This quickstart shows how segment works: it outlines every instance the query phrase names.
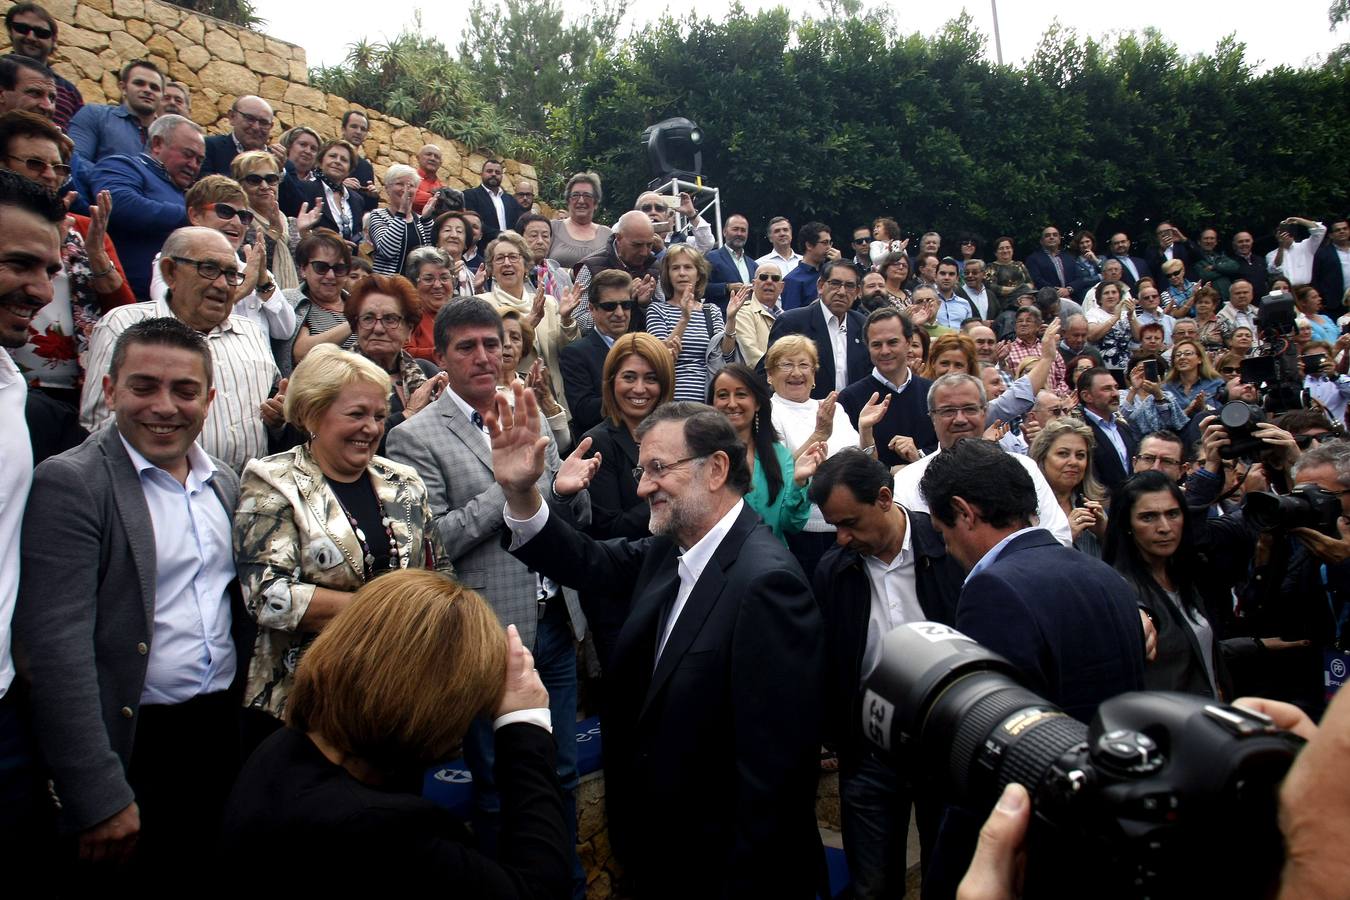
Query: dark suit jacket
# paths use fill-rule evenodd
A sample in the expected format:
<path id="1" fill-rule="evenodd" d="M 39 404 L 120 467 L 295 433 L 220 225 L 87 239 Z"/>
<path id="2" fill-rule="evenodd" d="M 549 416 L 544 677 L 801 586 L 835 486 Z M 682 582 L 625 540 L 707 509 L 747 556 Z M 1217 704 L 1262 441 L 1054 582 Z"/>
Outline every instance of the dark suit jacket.
<path id="1" fill-rule="evenodd" d="M 463 192 L 465 208 L 479 213 L 482 221 L 483 233 L 478 243 L 479 248 L 484 248 L 503 230 L 498 227 L 496 208 L 486 188 L 480 185 Z M 514 230 L 516 221 L 525 211 L 510 193 L 503 190 L 502 195 L 503 209 L 507 229 Z"/>
<path id="2" fill-rule="evenodd" d="M 358 156 L 352 175 L 361 184 L 376 184 L 376 188 L 369 191 L 359 190 L 365 204 L 366 211 L 372 211 L 379 207 L 380 200 L 378 187 L 371 162 L 363 156 Z M 421 209 L 414 211 L 420 215 Z"/>
<path id="3" fill-rule="evenodd" d="M 124 774 L 132 752 L 153 631 L 156 596 L 155 534 L 140 480 L 115 427 L 110 424 L 76 448 L 47 460 L 36 469 L 23 526 L 21 581 L 12 624 L 17 657 L 31 687 L 34 733 L 61 800 L 63 825 L 72 831 L 86 829 L 126 807 L 135 798 Z M 237 685 L 241 685 L 252 650 L 253 630 L 236 589 L 231 603 L 237 653 Z M 215 460 L 218 471 L 211 484 L 227 513 L 233 517 L 239 491 L 239 479 L 225 464 Z"/>
<path id="4" fill-rule="evenodd" d="M 743 282 L 730 250 L 723 246 L 713 250 L 705 256 L 711 267 L 711 271 L 704 299 L 714 302 L 725 312 L 729 297 L 727 284 Z M 746 251 L 744 260 L 748 273 L 747 285 L 753 279 L 759 263 Z"/>
<path id="5" fill-rule="evenodd" d="M 1113 492 L 1133 474 L 1130 463 L 1138 448 L 1139 438 L 1128 424 L 1117 423 L 1117 429 L 1125 445 L 1127 458 L 1127 463 L 1122 465 L 1119 455 L 1102 428 L 1085 414 L 1083 419 L 1092 429 L 1095 440 L 1092 463 L 1094 472 L 1099 482 L 1109 491 Z"/>
<path id="6" fill-rule="evenodd" d="M 856 551 L 836 545 L 824 554 L 813 576 L 813 590 L 821 606 L 826 636 L 826 743 L 836 749 L 847 769 L 865 750 L 862 728 L 862 695 L 860 687 L 871 611 L 871 585 L 864 558 Z M 915 557 L 915 578 L 919 603 L 927 620 L 955 626 L 957 604 L 966 572 L 947 552 L 944 542 L 932 526 L 928 514 L 908 510 L 908 526 Z"/>
<path id="7" fill-rule="evenodd" d="M 199 171 L 199 178 L 211 174 L 220 174 L 231 178 L 231 163 L 238 154 L 232 133 L 205 137 L 205 156 Z"/>
<path id="8" fill-rule="evenodd" d="M 1143 689 L 1144 643 L 1136 591 L 1107 564 L 1059 544 L 1047 530 L 1037 528 L 1012 540 L 993 563 L 968 579 L 962 590 L 957 611 L 956 629 L 1011 661 L 1020 671 L 1024 685 L 1082 722 L 1089 722 L 1101 702 L 1120 693 Z"/>
<path id="9" fill-rule="evenodd" d="M 543 532 L 513 552 L 533 569 L 567 584 L 606 582 L 633 604 L 618 637 L 608 681 L 608 716 L 605 721 L 607 800 L 611 841 L 645 897 L 811 897 L 821 853 L 814 809 L 821 730 L 824 645 L 820 613 L 797 562 L 746 505 L 704 568 L 654 665 L 659 627 L 678 591 L 678 546 L 668 537 L 597 542 L 550 516 Z"/>
<path id="10" fill-rule="evenodd" d="M 310 204 L 312 209 L 316 203 L 322 211 L 322 215 L 315 227 L 329 229 L 341 235 L 341 230 L 326 201 L 323 183 L 319 181 L 301 182 L 302 201 Z M 362 230 L 362 221 L 366 211 L 365 202 L 360 194 L 348 189 L 347 196 L 352 215 L 352 241 L 358 240 Z"/>
<path id="11" fill-rule="evenodd" d="M 1074 260 L 1066 253 L 1061 252 L 1060 261 L 1064 271 L 1062 279 L 1058 274 L 1051 258 L 1043 249 L 1037 249 L 1025 259 L 1024 263 L 1036 287 L 1068 287 L 1072 284 L 1075 274 Z"/>
<path id="12" fill-rule="evenodd" d="M 1149 249 L 1147 259 L 1150 270 L 1158 285 L 1164 286 L 1168 283 L 1166 276 L 1162 270 L 1162 265 L 1168 260 L 1156 245 Z M 1186 242 L 1178 242 L 1173 245 L 1173 258 L 1182 260 L 1188 279 L 1191 275 L 1194 255 Z"/>
<path id="13" fill-rule="evenodd" d="M 826 329 L 821 302 L 817 300 L 797 309 L 788 310 L 779 316 L 770 330 L 769 346 L 785 334 L 799 334 L 807 336 L 815 342 L 820 362 L 816 377 L 816 384 L 811 394 L 813 398 L 822 399 L 835 389 L 837 361 L 834 357 L 833 347 Z M 866 318 L 855 310 L 849 310 L 846 321 L 847 334 L 846 383 L 851 383 L 864 376 L 871 368 L 870 358 L 862 339 Z M 763 374 L 765 360 L 761 358 L 757 368 Z"/>
<path id="14" fill-rule="evenodd" d="M 1346 288 L 1350 286 L 1345 284 L 1338 253 L 1333 243 L 1328 239 L 1315 253 L 1313 263 L 1312 282 L 1322 299 L 1323 313 L 1334 317 L 1338 316 L 1344 311 L 1343 296 Z"/>
<path id="15" fill-rule="evenodd" d="M 601 422 L 601 389 L 603 365 L 610 349 L 599 332 L 592 330 L 579 339 L 563 347 L 559 355 L 559 367 L 563 378 L 568 410 L 571 414 L 570 427 L 573 436 L 579 436 Z"/>
<path id="16" fill-rule="evenodd" d="M 546 730 L 525 722 L 503 726 L 494 734 L 502 808 L 502 858 L 494 861 L 474 850 L 465 826 L 449 812 L 411 792 L 376 788 L 360 782 L 325 757 L 305 734 L 288 727 L 275 732 L 256 750 L 239 775 L 226 810 L 220 846 L 221 862 L 252 858 L 250 866 L 222 865 L 216 875 L 238 889 L 261 876 L 276 885 L 349 894 L 355 885 L 372 885 L 392 871 L 433 873 L 464 896 L 477 898 L 562 897 L 570 891 L 569 845 L 562 794 L 554 770 L 554 744 Z M 268 846 L 285 846 L 288 853 L 250 853 L 260 839 Z M 308 865 L 296 867 L 291 852 L 302 854 Z"/>
<path id="17" fill-rule="evenodd" d="M 309 180 L 302 181 L 297 174 L 293 163 L 287 160 L 278 188 L 278 205 L 283 214 L 289 217 L 297 217 L 301 206 L 309 200 L 306 193 L 306 186 L 314 183 Z"/>
<path id="18" fill-rule="evenodd" d="M 1124 262 L 1124 257 L 1108 256 L 1102 259 L 1116 259 L 1121 262 L 1122 272 L 1122 279 L 1133 292 L 1139 279 L 1131 274 L 1129 268 Z M 1136 268 L 1139 277 L 1152 276 L 1152 270 L 1147 260 L 1130 254 L 1129 258 Z M 1166 280 L 1154 284 L 1160 284 L 1165 291 Z"/>

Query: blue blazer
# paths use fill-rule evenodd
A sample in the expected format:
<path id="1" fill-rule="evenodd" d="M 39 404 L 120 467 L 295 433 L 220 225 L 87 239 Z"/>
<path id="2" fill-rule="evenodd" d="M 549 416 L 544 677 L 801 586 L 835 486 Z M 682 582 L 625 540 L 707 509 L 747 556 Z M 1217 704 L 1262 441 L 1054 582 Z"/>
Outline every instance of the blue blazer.
<path id="1" fill-rule="evenodd" d="M 1099 481 L 1109 492 L 1113 492 L 1134 473 L 1128 465 L 1123 465 L 1118 454 L 1103 429 L 1085 414 L 1082 419 L 1092 429 L 1095 441 L 1092 462 L 1093 471 Z M 1131 460 L 1137 451 L 1139 438 L 1128 424 L 1117 423 L 1117 429 L 1125 445 L 1127 458 Z"/>
<path id="2" fill-rule="evenodd" d="M 714 302 L 725 312 L 729 300 L 728 283 L 741 283 L 742 279 L 729 249 L 724 246 L 713 250 L 705 257 L 712 268 L 705 293 L 705 299 Z M 747 283 L 754 278 L 759 263 L 747 252 L 744 259 L 748 273 Z"/>
<path id="3" fill-rule="evenodd" d="M 837 362 L 834 358 L 833 346 L 827 334 L 820 301 L 816 300 L 803 307 L 786 311 L 778 317 L 771 329 L 768 342 L 770 346 L 783 335 L 800 334 L 809 337 L 815 342 L 820 362 L 811 396 L 822 400 L 834 389 Z M 870 358 L 863 340 L 865 317 L 855 310 L 849 310 L 846 321 L 847 334 L 846 383 L 850 384 L 867 374 L 871 367 Z M 764 358 L 760 359 L 757 369 L 764 373 Z"/>
<path id="4" fill-rule="evenodd" d="M 1012 540 L 993 563 L 966 581 L 958 601 L 956 629 L 1011 661 L 1020 671 L 1024 685 L 1085 723 L 1091 720 L 1100 702 L 1122 693 L 1144 689 L 1144 637 L 1137 602 L 1137 591 L 1109 566 L 1074 549 L 1064 547 L 1045 529 L 1034 529 Z"/>
<path id="5" fill-rule="evenodd" d="M 1075 262 L 1068 254 L 1061 252 L 1060 256 L 1065 275 L 1060 278 L 1050 257 L 1043 249 L 1038 249 L 1026 258 L 1025 265 L 1037 289 L 1048 286 L 1059 287 L 1070 287 L 1075 277 Z"/>
<path id="6" fill-rule="evenodd" d="M 1139 279 L 1131 275 L 1129 268 L 1125 266 L 1123 257 L 1110 256 L 1106 259 L 1118 259 L 1122 266 L 1122 279 L 1133 292 Z M 1152 276 L 1152 269 L 1148 262 L 1140 257 L 1130 255 L 1129 258 L 1136 268 L 1140 277 Z M 1164 286 L 1160 289 L 1165 290 L 1166 281 L 1156 283 Z"/>

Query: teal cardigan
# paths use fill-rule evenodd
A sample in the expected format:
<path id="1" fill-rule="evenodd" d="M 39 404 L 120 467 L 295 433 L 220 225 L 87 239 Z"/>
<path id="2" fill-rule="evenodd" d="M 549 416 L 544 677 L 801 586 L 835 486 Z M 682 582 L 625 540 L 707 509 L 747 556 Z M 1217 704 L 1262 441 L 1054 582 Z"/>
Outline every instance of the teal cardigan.
<path id="1" fill-rule="evenodd" d="M 755 464 L 752 475 L 751 489 L 744 499 L 747 504 L 757 512 L 776 537 L 785 542 L 785 535 L 800 532 L 808 520 L 810 509 L 806 488 L 797 486 L 794 481 L 794 461 L 791 453 L 782 442 L 774 442 L 774 448 L 782 473 L 784 483 L 777 496 L 771 504 L 768 499 L 768 487 L 761 465 Z"/>

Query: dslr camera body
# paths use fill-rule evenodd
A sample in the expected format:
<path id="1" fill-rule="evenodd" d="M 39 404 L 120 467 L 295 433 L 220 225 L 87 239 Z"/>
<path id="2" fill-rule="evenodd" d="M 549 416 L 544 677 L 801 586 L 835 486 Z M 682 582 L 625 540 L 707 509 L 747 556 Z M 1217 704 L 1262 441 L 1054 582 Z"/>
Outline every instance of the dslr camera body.
<path id="1" fill-rule="evenodd" d="M 883 638 L 881 661 L 865 685 L 862 724 L 867 738 L 908 770 L 937 778 L 946 798 L 983 818 L 1009 782 L 1023 783 L 1032 797 L 1033 821 L 1029 835 L 1025 897 L 1236 898 L 1265 896 L 1277 882 L 1283 861 L 1283 843 L 1277 825 L 1277 789 L 1303 742 L 1261 714 L 1192 695 L 1158 692 L 1130 692 L 1104 702 L 1088 727 L 1020 685 L 1013 664 L 946 625 L 921 621 L 898 627 Z"/>
<path id="2" fill-rule="evenodd" d="M 1241 364 L 1241 381 L 1258 386 L 1259 406 L 1239 400 L 1229 400 L 1221 406 L 1219 418 L 1229 437 L 1231 443 L 1220 450 L 1221 457 L 1228 459 L 1255 459 L 1264 447 L 1262 441 L 1254 436 L 1254 429 L 1266 420 L 1266 414 L 1275 415 L 1307 405 L 1298 365 L 1297 348 L 1292 339 L 1296 329 L 1294 298 L 1285 292 L 1263 296 L 1256 317 L 1257 332 L 1265 349 L 1261 355 L 1244 359 Z"/>
<path id="3" fill-rule="evenodd" d="M 1294 485 L 1288 494 L 1281 495 L 1270 492 L 1255 492 L 1247 495 L 1243 503 L 1244 517 L 1262 530 L 1268 532 L 1283 531 L 1300 527 L 1308 527 L 1334 538 L 1340 539 L 1338 520 L 1343 513 L 1339 496 L 1311 483 Z"/>

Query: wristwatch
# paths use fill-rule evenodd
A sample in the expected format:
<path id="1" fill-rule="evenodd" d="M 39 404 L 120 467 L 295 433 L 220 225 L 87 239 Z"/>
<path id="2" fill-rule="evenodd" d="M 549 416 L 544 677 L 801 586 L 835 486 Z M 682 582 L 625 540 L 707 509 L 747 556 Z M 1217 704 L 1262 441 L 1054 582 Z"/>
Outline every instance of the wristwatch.
<path id="1" fill-rule="evenodd" d="M 275 282 L 273 281 L 257 285 L 254 292 L 261 295 L 271 293 L 275 290 L 276 286 Z"/>

